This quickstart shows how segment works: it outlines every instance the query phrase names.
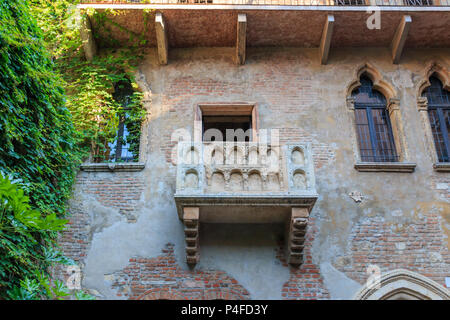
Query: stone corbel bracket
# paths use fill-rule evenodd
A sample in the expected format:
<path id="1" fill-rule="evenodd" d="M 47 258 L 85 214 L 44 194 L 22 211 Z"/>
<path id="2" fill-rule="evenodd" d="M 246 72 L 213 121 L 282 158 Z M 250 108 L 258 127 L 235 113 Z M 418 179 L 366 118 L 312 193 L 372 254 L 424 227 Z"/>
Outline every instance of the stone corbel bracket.
<path id="1" fill-rule="evenodd" d="M 186 261 L 188 265 L 195 265 L 199 260 L 199 251 L 198 253 L 199 245 L 199 207 L 184 207 L 183 217 L 186 246 Z"/>
<path id="2" fill-rule="evenodd" d="M 292 208 L 291 216 L 289 223 L 288 236 L 287 251 L 288 263 L 294 265 L 301 265 L 303 262 L 303 254 L 305 238 L 309 219 L 309 212 L 308 208 Z"/>

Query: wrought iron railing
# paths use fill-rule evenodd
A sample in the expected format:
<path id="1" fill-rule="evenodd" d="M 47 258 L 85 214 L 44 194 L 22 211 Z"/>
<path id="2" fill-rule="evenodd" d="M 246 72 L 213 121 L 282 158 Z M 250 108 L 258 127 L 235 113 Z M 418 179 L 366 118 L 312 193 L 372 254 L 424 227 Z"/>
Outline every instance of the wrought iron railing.
<path id="1" fill-rule="evenodd" d="M 410 6 L 415 7 L 446 6 L 450 6 L 450 0 L 83 0 L 81 4 L 181 4 L 204 5 L 274 5 L 305 6 Z"/>

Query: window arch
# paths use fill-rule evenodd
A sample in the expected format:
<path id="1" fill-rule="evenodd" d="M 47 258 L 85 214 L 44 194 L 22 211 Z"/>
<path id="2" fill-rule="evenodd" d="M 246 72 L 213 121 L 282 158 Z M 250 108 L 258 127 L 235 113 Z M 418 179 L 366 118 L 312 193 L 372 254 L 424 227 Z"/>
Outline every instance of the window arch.
<path id="1" fill-rule="evenodd" d="M 370 285 L 363 286 L 357 293 L 354 298 L 356 300 L 389 300 L 393 299 L 400 300 L 446 300 L 450 299 L 449 291 L 444 287 L 432 280 L 418 273 L 403 269 L 396 269 L 383 274 Z"/>
<path id="2" fill-rule="evenodd" d="M 438 162 L 450 162 L 450 92 L 444 89 L 442 82 L 437 78 L 436 74 L 432 74 L 429 79 L 430 86 L 425 89 L 421 96 L 427 98 L 428 110 L 427 108 L 432 134 L 438 159 Z"/>
<path id="3" fill-rule="evenodd" d="M 387 101 L 383 94 L 373 89 L 373 82 L 365 72 L 360 77 L 360 86 L 354 89 L 351 96 L 354 100 L 355 118 L 361 161 L 366 162 L 398 162 L 398 157 L 395 145 L 392 128 L 389 115 L 387 108 Z"/>

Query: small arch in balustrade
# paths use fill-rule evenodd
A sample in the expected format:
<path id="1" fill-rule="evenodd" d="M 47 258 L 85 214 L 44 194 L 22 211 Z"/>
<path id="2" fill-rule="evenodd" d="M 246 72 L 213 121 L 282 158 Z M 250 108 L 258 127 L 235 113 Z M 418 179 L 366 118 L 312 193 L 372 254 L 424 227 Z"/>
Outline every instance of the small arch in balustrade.
<path id="1" fill-rule="evenodd" d="M 257 170 L 253 170 L 249 172 L 248 179 L 248 190 L 251 191 L 262 191 L 263 189 L 263 181 L 260 172 Z"/>
<path id="2" fill-rule="evenodd" d="M 293 164 L 298 165 L 304 165 L 305 163 L 305 159 L 303 150 L 299 147 L 294 147 L 291 154 L 291 160 Z"/>
<path id="3" fill-rule="evenodd" d="M 184 182 L 184 187 L 187 188 L 198 188 L 199 182 L 198 174 L 197 170 L 193 169 L 187 169 L 186 172 Z"/>
<path id="4" fill-rule="evenodd" d="M 299 189 L 307 189 L 307 182 L 306 175 L 304 171 L 300 169 L 298 169 L 293 172 L 293 178 L 292 176 L 294 188 Z"/>

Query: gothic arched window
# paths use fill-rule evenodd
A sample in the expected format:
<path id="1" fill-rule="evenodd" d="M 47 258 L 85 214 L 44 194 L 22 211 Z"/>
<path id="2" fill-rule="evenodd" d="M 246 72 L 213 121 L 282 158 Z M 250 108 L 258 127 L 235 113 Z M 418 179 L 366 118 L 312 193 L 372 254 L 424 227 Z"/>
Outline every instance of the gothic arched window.
<path id="1" fill-rule="evenodd" d="M 355 116 L 361 161 L 368 162 L 398 162 L 398 157 L 395 146 L 390 119 L 387 108 L 386 98 L 379 92 L 373 89 L 373 83 L 367 75 L 363 74 L 360 78 L 361 85 L 352 92 L 352 97 L 354 98 Z"/>
<path id="2" fill-rule="evenodd" d="M 437 154 L 438 160 L 440 162 L 450 162 L 450 92 L 444 89 L 441 81 L 434 75 L 432 75 L 429 80 L 431 85 L 421 95 L 427 98 L 429 119 Z"/>

